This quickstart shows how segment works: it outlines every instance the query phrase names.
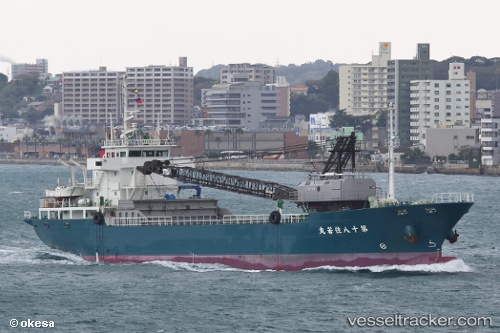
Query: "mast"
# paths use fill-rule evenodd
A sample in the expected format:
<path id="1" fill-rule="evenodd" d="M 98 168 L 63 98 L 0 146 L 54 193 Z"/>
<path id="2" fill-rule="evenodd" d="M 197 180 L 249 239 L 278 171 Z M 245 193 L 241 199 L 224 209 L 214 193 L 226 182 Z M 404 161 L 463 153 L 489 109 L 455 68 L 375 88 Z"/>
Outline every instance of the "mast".
<path id="1" fill-rule="evenodd" d="M 398 147 L 398 143 L 397 136 L 394 123 L 394 117 L 395 111 L 393 102 L 389 104 L 389 120 L 388 143 L 388 164 L 389 168 L 388 177 L 388 185 L 387 200 L 395 200 L 394 179 L 394 149 Z"/>
<path id="2" fill-rule="evenodd" d="M 137 112 L 137 108 L 133 111 L 128 108 L 128 99 L 127 82 L 127 78 L 124 74 L 122 81 L 123 116 L 124 116 L 123 131 L 122 131 L 125 139 L 131 138 L 137 131 L 135 124 L 131 122 L 135 119 L 135 115 Z M 137 95 L 136 89 L 134 92 Z"/>

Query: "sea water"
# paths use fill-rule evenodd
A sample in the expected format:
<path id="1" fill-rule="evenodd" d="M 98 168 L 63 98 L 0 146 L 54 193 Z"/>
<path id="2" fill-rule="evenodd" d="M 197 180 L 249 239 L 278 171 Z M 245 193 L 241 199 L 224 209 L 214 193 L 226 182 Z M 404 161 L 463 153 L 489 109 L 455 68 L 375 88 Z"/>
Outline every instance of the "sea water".
<path id="1" fill-rule="evenodd" d="M 476 203 L 456 226 L 460 236 L 457 243 L 443 245 L 443 254 L 460 258 L 444 264 L 407 266 L 377 266 L 366 268 L 347 268 L 325 267 L 294 272 L 239 270 L 220 265 L 173 263 L 160 261 L 141 264 L 99 264 L 86 262 L 77 256 L 48 248 L 39 240 L 31 227 L 22 221 L 25 209 L 35 213 L 46 188 L 54 187 L 59 179 L 61 185 L 69 183 L 70 172 L 61 166 L 0 165 L 0 306 L 0 332 L 450 332 L 500 332 L 500 303 L 499 198 L 500 178 L 481 176 L 414 175 L 396 174 L 396 196 L 401 200 L 425 198 L 439 192 L 474 192 Z M 267 214 L 276 208 L 276 202 L 212 189 L 203 188 L 203 196 L 219 198 L 221 205 L 239 214 Z M 306 176 L 305 172 L 231 171 L 226 172 L 294 186 Z M 388 178 L 383 174 L 372 174 L 380 187 L 386 188 Z M 468 320 L 473 325 L 481 316 L 493 324 L 458 327 Z M 55 328 L 33 328 L 37 321 Z M 454 317 L 444 327 L 436 320 Z M 297 209 L 288 202 L 284 207 L 285 213 Z M 352 327 L 348 321 L 357 319 L 358 325 Z M 17 320 L 18 328 L 11 328 L 12 320 Z M 457 323 L 459 316 L 465 319 Z"/>

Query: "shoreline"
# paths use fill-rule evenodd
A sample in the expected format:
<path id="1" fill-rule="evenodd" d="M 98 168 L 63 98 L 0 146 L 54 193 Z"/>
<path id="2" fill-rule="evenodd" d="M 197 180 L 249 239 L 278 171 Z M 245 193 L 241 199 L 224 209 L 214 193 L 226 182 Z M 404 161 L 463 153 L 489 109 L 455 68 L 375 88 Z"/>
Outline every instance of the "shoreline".
<path id="1" fill-rule="evenodd" d="M 233 160 L 205 161 L 201 160 L 196 162 L 196 168 L 203 169 L 221 170 L 282 171 L 312 172 L 316 171 L 313 164 L 317 165 L 320 171 L 322 167 L 322 161 L 300 160 Z M 417 165 L 409 165 L 395 168 L 395 173 L 424 174 L 422 173 L 435 174 L 458 175 L 471 175 L 500 176 L 500 168 L 462 168 L 438 167 L 425 165 L 421 166 Z M 10 159 L 0 158 L 0 164 L 39 165 L 62 165 L 57 159 Z M 357 171 L 362 172 L 383 173 L 387 172 L 387 168 L 379 165 L 361 165 L 356 168 Z M 78 161 L 85 164 L 85 160 Z"/>

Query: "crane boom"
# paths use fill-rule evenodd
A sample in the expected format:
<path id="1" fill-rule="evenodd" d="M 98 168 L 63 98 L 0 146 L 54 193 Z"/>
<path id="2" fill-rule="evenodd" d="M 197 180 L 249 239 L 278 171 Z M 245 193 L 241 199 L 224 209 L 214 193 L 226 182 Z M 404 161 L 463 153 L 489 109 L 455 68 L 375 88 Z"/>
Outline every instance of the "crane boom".
<path id="1" fill-rule="evenodd" d="M 149 174 L 154 173 L 158 174 L 185 182 L 212 188 L 220 189 L 237 193 L 250 195 L 258 197 L 276 200 L 297 200 L 297 189 L 273 182 L 225 174 L 207 170 L 202 170 L 189 167 L 185 167 L 169 165 L 168 161 L 163 162 L 158 160 L 146 161 L 143 167 L 137 167 L 138 170 L 144 174 Z"/>

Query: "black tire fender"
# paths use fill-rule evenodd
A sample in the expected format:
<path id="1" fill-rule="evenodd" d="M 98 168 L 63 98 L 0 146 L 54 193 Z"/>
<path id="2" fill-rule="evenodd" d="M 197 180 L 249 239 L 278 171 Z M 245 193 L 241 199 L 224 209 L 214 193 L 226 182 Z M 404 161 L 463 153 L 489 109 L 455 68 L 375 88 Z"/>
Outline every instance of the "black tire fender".
<path id="1" fill-rule="evenodd" d="M 104 215 L 100 212 L 96 212 L 93 217 L 94 221 L 95 224 L 100 225 L 104 223 Z"/>
<path id="2" fill-rule="evenodd" d="M 273 224 L 279 224 L 281 220 L 281 213 L 278 211 L 272 211 L 269 217 L 269 221 Z"/>

